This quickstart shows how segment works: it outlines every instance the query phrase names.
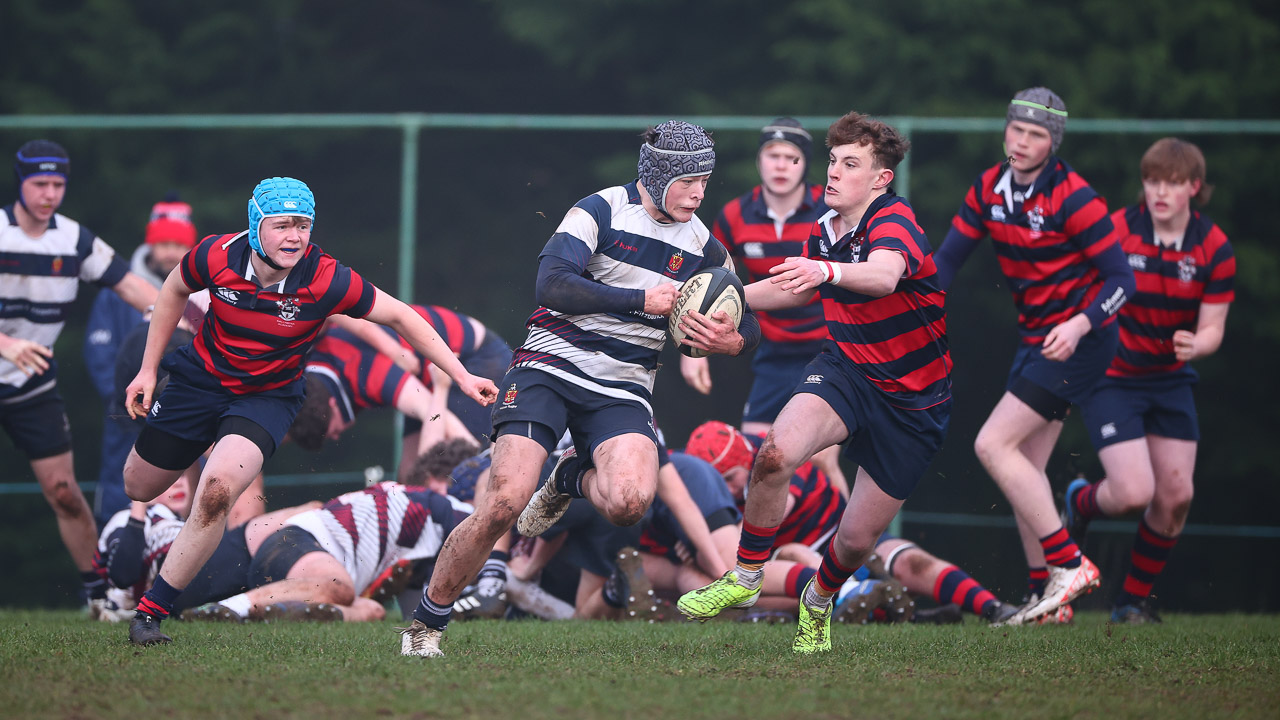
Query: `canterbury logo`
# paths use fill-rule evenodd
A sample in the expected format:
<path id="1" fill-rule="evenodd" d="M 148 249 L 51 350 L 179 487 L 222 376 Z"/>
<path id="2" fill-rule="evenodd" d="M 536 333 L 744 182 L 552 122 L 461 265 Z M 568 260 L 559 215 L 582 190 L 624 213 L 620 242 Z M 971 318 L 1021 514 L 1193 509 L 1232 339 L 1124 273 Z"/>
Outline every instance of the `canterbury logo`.
<path id="1" fill-rule="evenodd" d="M 820 384 L 824 379 L 822 375 L 817 374 L 813 374 L 806 377 L 804 384 Z"/>
<path id="2" fill-rule="evenodd" d="M 298 206 L 298 202 L 289 200 L 291 201 L 283 201 L 282 204 L 284 208 L 289 209 L 296 209 Z"/>

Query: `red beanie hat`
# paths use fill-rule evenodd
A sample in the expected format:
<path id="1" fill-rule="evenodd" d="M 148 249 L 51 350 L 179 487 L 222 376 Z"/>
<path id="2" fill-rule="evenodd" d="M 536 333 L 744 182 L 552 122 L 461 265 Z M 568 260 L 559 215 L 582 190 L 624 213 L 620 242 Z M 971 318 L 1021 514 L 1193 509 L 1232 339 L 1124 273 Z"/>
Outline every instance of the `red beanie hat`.
<path id="1" fill-rule="evenodd" d="M 174 242 L 192 248 L 197 242 L 196 229 L 191 220 L 192 207 L 187 203 L 175 201 L 164 201 L 153 205 L 150 220 L 146 228 L 145 241 L 148 245 L 163 242 Z"/>
<path id="2" fill-rule="evenodd" d="M 756 452 L 754 445 L 739 430 L 721 421 L 708 421 L 699 426 L 691 433 L 685 451 L 689 455 L 702 459 L 711 463 L 721 475 L 736 467 L 751 468 Z"/>

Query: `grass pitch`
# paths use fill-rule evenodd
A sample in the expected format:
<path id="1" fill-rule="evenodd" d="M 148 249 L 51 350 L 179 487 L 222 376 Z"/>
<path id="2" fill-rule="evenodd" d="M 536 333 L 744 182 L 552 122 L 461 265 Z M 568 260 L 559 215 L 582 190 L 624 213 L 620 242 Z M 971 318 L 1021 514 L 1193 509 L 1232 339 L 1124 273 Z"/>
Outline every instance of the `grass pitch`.
<path id="1" fill-rule="evenodd" d="M 128 646 L 126 626 L 90 622 L 71 612 L 0 611 L 0 716 L 28 718 L 173 718 L 200 717 L 344 719 L 371 717 L 539 719 L 544 718 L 720 718 L 724 720 L 779 718 L 1123 718 L 1276 718 L 1280 704 L 1280 617 L 1268 615 L 1171 615 L 1159 626 L 1109 626 L 1101 613 L 1078 613 L 1074 626 L 994 629 L 970 618 L 961 626 L 834 626 L 832 654 L 797 658 L 788 651 L 795 625 L 754 625 L 730 622 L 649 624 L 590 622 L 455 622 L 446 635 L 444 659 L 401 658 L 393 622 L 358 625 L 230 625 L 165 622 L 173 645 L 145 649 Z"/>

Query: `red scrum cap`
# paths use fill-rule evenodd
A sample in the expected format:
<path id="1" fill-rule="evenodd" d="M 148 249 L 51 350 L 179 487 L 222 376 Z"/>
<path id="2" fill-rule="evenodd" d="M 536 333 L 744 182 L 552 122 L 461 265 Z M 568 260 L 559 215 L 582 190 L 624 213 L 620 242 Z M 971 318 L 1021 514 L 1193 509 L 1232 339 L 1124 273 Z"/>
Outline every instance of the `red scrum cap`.
<path id="1" fill-rule="evenodd" d="M 690 435 L 685 452 L 690 455 L 711 463 L 721 475 L 736 467 L 751 468 L 756 452 L 754 445 L 737 429 L 721 421 L 708 421 L 697 427 Z"/>
<path id="2" fill-rule="evenodd" d="M 164 242 L 174 242 L 192 248 L 197 242 L 196 229 L 191 219 L 192 207 L 184 202 L 167 200 L 155 204 L 151 212 L 150 220 L 146 228 L 145 241 L 148 245 Z"/>

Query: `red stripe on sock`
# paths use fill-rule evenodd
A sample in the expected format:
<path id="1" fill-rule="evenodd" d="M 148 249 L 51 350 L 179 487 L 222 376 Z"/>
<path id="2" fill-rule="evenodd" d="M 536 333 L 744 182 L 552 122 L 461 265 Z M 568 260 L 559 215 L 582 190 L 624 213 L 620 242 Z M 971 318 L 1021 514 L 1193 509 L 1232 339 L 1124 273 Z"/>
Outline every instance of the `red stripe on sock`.
<path id="1" fill-rule="evenodd" d="M 1170 549 L 1177 543 L 1178 537 L 1176 536 L 1171 537 L 1162 535 L 1157 533 L 1148 526 L 1145 520 L 1139 524 L 1138 535 L 1145 541 L 1155 546 L 1165 549 Z"/>
<path id="2" fill-rule="evenodd" d="M 1130 574 L 1126 578 L 1123 587 L 1123 591 L 1139 598 L 1144 598 L 1149 596 L 1152 585 L 1151 583 L 1140 581 Z"/>
<path id="3" fill-rule="evenodd" d="M 786 596 L 794 598 L 799 597 L 799 593 L 792 594 L 797 585 L 797 580 L 805 567 L 797 563 L 791 567 L 786 576 L 785 586 Z"/>

